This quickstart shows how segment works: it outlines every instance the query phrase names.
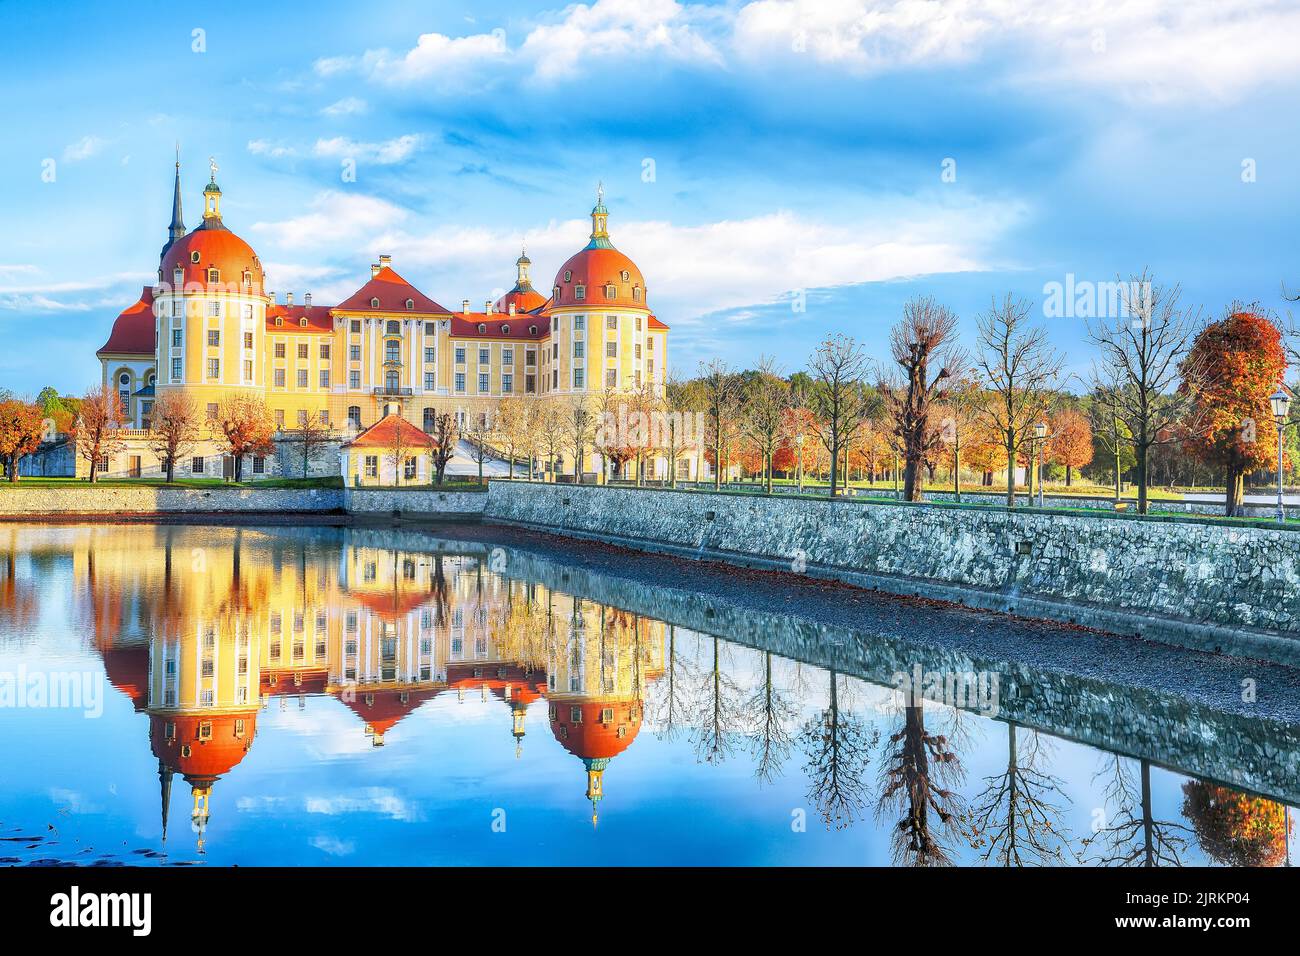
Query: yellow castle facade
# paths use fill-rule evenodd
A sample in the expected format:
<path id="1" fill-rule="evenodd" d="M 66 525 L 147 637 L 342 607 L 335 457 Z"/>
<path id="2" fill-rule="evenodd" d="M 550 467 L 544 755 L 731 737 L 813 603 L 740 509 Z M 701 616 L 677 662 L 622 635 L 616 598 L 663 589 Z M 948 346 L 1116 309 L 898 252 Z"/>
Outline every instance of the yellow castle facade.
<path id="1" fill-rule="evenodd" d="M 155 280 L 115 322 L 107 342 L 98 350 L 103 384 L 116 392 L 126 415 L 125 446 L 98 466 L 103 474 L 130 476 L 158 474 L 162 467 L 145 443 L 156 401 L 170 391 L 190 396 L 201 419 L 211 422 L 227 397 L 247 393 L 264 401 L 281 441 L 309 421 L 325 425 L 342 443 L 392 413 L 428 433 L 443 412 L 453 415 L 462 434 L 493 423 L 502 402 L 510 398 L 563 400 L 612 394 L 662 394 L 668 357 L 668 327 L 651 312 L 645 279 L 635 263 L 612 245 L 603 195 L 597 195 L 588 242 L 559 268 L 549 289 L 533 288 L 531 260 L 524 253 L 516 260 L 514 287 L 498 299 L 446 309 L 400 274 L 387 254 L 370 266 L 370 275 L 351 296 L 334 305 L 270 291 L 262 262 L 252 247 L 225 225 L 215 163 L 205 191 L 201 225 L 188 231 L 182 218 L 180 167 L 177 162 L 172 221 Z M 177 468 L 180 476 L 230 476 L 212 426 L 207 437 Z M 257 456 L 241 470 L 257 478 L 289 469 L 270 456 Z M 337 474 L 337 456 L 318 466 L 322 474 Z"/>

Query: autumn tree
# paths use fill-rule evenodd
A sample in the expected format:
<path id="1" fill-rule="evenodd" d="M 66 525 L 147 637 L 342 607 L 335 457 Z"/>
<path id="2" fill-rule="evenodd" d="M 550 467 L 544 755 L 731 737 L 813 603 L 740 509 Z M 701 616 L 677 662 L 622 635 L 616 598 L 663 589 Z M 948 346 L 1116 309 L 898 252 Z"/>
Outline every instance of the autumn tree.
<path id="1" fill-rule="evenodd" d="M 1092 462 L 1094 452 L 1092 430 L 1087 417 L 1075 409 L 1059 410 L 1052 418 L 1050 424 L 1051 437 L 1047 451 L 1047 459 L 1066 467 L 1066 486 L 1071 487 L 1073 470 L 1085 467 Z"/>
<path id="2" fill-rule="evenodd" d="M 784 436 L 785 414 L 790 405 L 790 389 L 772 358 L 763 355 L 759 362 L 757 371 L 745 388 L 743 398 L 744 410 L 741 427 L 743 432 L 760 459 L 760 469 L 765 475 L 765 490 L 769 495 L 772 491 L 773 460 Z"/>
<path id="3" fill-rule="evenodd" d="M 436 483 L 440 485 L 443 483 L 447 466 L 454 455 L 459 436 L 456 419 L 450 412 L 442 412 L 435 415 L 432 429 L 429 434 L 433 444 L 429 450 L 431 469 Z"/>
<path id="4" fill-rule="evenodd" d="M 1089 321 L 1089 337 L 1102 353 L 1093 373 L 1094 384 L 1107 386 L 1113 412 L 1129 433 L 1135 458 L 1139 513 L 1148 511 L 1149 461 L 1153 446 L 1175 440 L 1175 425 L 1186 418 L 1190 393 L 1177 389 L 1179 378 L 1195 374 L 1186 355 L 1201 324 L 1199 312 L 1181 307 L 1179 286 L 1167 287 L 1156 284 L 1147 272 L 1119 283 L 1121 308 L 1115 316 Z"/>
<path id="5" fill-rule="evenodd" d="M 508 396 L 501 399 L 498 404 L 495 425 L 495 431 L 508 462 L 507 479 L 513 479 L 514 475 L 516 455 L 528 449 L 531 438 L 535 404 L 522 396 Z"/>
<path id="6" fill-rule="evenodd" d="M 1050 407 L 1053 387 L 1060 373 L 1062 360 L 1048 343 L 1045 328 L 1029 324 L 1030 304 L 1024 300 L 1016 300 L 1009 293 L 1000 304 L 996 302 L 978 318 L 979 355 L 977 365 L 991 396 L 981 407 L 981 413 L 989 427 L 998 434 L 1007 464 L 1007 507 L 1015 506 L 1015 476 L 1018 457 L 1032 435 L 1033 425 L 1045 417 Z"/>
<path id="7" fill-rule="evenodd" d="M 671 487 L 676 487 L 678 460 L 684 452 L 698 448 L 703 438 L 703 427 L 694 427 L 699 417 L 698 409 L 700 388 L 694 383 L 685 383 L 672 372 L 665 377 L 663 406 L 666 427 L 663 439 L 664 451 L 669 460 L 669 481 Z"/>
<path id="8" fill-rule="evenodd" d="M 89 482 L 96 482 L 100 461 L 110 458 L 125 446 L 119 434 L 125 420 L 121 402 L 116 394 L 109 386 L 101 385 L 89 390 L 81 400 L 77 421 L 75 425 L 75 437 L 78 453 L 89 462 Z"/>
<path id="9" fill-rule="evenodd" d="M 472 456 L 477 465 L 477 480 L 480 485 L 484 484 L 484 466 L 486 461 L 491 455 L 488 443 L 492 435 L 492 428 L 487 412 L 478 412 L 472 416 L 465 431 L 465 436 L 468 440 Z"/>
<path id="10" fill-rule="evenodd" d="M 566 433 L 566 415 L 560 399 L 549 398 L 545 400 L 539 410 L 537 429 L 539 447 L 546 457 L 552 482 L 555 480 L 558 468 L 557 461 L 563 449 Z"/>
<path id="11" fill-rule="evenodd" d="M 176 463 L 191 451 L 200 437 L 199 413 L 194 398 L 182 392 L 169 389 L 159 392 L 151 412 L 149 446 L 163 467 L 167 483 L 174 480 Z"/>
<path id="12" fill-rule="evenodd" d="M 612 386 L 605 386 L 595 399 L 595 411 L 598 416 L 598 425 L 594 432 L 593 447 L 602 459 L 604 471 L 607 479 L 624 477 L 624 466 L 635 457 L 636 451 L 628 437 L 628 395 Z"/>
<path id="13" fill-rule="evenodd" d="M 955 344 L 958 320 L 956 315 L 930 298 L 921 296 L 905 302 L 902 319 L 890 330 L 890 357 L 897 370 L 889 370 L 880 377 L 879 389 L 893 432 L 897 437 L 904 457 L 904 500 L 922 501 L 924 484 L 923 463 L 940 439 L 938 427 L 932 427 L 931 417 L 936 405 L 944 400 L 950 385 L 964 370 L 966 356 Z"/>
<path id="14" fill-rule="evenodd" d="M 1256 309 L 1232 306 L 1223 319 L 1208 326 L 1199 334 L 1181 366 L 1184 376 L 1182 387 L 1195 423 L 1186 436 L 1186 448 L 1206 463 L 1222 470 L 1226 486 L 1225 514 L 1231 517 L 1242 515 L 1245 476 L 1255 470 L 1275 466 L 1277 453 L 1277 437 L 1269 398 L 1283 379 L 1287 366 L 1281 331 L 1273 320 Z"/>
<path id="15" fill-rule="evenodd" d="M 1220 864 L 1233 867 L 1264 867 L 1279 866 L 1285 861 L 1290 833 L 1290 821 L 1283 804 L 1261 797 L 1253 796 L 1228 787 L 1200 780 L 1192 780 L 1183 785 L 1183 814 L 1192 824 L 1198 843 L 1207 856 Z"/>
<path id="16" fill-rule="evenodd" d="M 590 398 L 582 393 L 576 393 L 564 403 L 563 427 L 566 449 L 573 454 L 574 484 L 581 484 L 586 450 L 594 441 L 597 422 Z"/>
<path id="17" fill-rule="evenodd" d="M 40 447 L 46 432 L 45 418 L 40 407 L 33 403 L 14 398 L 8 398 L 0 402 L 0 459 L 3 463 L 9 482 L 17 482 L 20 462 L 23 458 Z"/>
<path id="18" fill-rule="evenodd" d="M 858 435 L 871 412 L 873 396 L 863 387 L 868 363 L 861 347 L 853 338 L 836 334 L 823 341 L 810 357 L 809 366 L 814 382 L 807 395 L 808 406 L 813 414 L 812 427 L 830 456 L 830 497 L 837 495 L 840 461 L 844 450 Z"/>
<path id="19" fill-rule="evenodd" d="M 322 420 L 320 416 L 309 413 L 300 417 L 297 428 L 283 431 L 282 436 L 288 445 L 294 449 L 294 457 L 300 463 L 302 478 L 308 478 L 311 464 L 320 460 L 333 437 L 333 431 L 327 422 Z"/>
<path id="20" fill-rule="evenodd" d="M 701 363 L 699 380 L 702 399 L 706 416 L 712 463 L 715 471 L 714 488 L 720 490 L 728 458 L 727 449 L 729 437 L 742 395 L 742 381 L 725 362 L 715 359 L 707 364 Z"/>
<path id="21" fill-rule="evenodd" d="M 954 500 L 961 501 L 960 475 L 963 463 L 963 453 L 972 442 L 972 434 L 976 429 L 978 411 L 985 397 L 979 387 L 971 378 L 964 376 L 955 380 L 948 389 L 942 405 L 937 409 L 938 429 L 938 444 L 951 459 Z"/>
<path id="22" fill-rule="evenodd" d="M 264 400 L 257 396 L 240 393 L 227 395 L 218 405 L 214 424 L 220 432 L 228 452 L 233 457 L 234 481 L 241 482 L 244 456 L 266 454 L 274 450 L 274 426 L 271 414 Z"/>

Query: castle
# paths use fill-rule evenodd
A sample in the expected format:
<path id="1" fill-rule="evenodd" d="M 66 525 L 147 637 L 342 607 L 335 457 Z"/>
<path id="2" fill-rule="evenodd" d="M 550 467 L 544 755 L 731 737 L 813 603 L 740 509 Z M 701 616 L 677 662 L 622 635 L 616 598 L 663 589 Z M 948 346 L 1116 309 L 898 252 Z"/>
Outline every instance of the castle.
<path id="1" fill-rule="evenodd" d="M 341 468 L 348 483 L 392 483 L 395 477 L 376 455 L 347 455 L 348 439 L 367 448 L 366 433 L 385 419 L 388 431 L 403 421 L 428 434 L 441 413 L 453 413 L 462 435 L 475 424 L 488 427 L 502 401 L 513 396 L 560 399 L 609 392 L 663 392 L 668 327 L 650 311 L 645 280 L 635 263 L 611 244 L 604 194 L 598 192 L 588 243 L 562 264 L 547 295 L 533 288 L 527 254 L 518 257 L 514 287 L 475 312 L 466 298 L 456 312 L 443 307 L 398 273 L 387 255 L 371 266 L 369 279 L 341 303 L 328 305 L 268 291 L 262 262 L 253 248 L 224 224 L 215 161 L 205 188 L 202 223 L 191 232 L 183 223 L 180 161 L 176 165 L 172 219 L 153 285 L 144 288 L 138 301 L 119 315 L 99 352 L 103 384 L 118 392 L 127 422 L 121 449 L 98 465 L 101 474 L 136 477 L 161 474 L 162 467 L 146 442 L 154 401 L 171 389 L 190 395 L 199 414 L 211 423 L 223 398 L 250 393 L 263 400 L 273 417 L 278 443 L 311 419 L 333 430 L 346 450 L 322 466 L 329 475 Z M 176 470 L 177 477 L 229 477 L 232 465 L 211 428 Z M 286 471 L 276 456 L 258 456 L 245 463 L 242 473 L 255 479 Z M 407 460 L 407 477 L 427 480 L 426 462 Z M 660 472 L 668 462 L 656 461 L 650 467 Z"/>

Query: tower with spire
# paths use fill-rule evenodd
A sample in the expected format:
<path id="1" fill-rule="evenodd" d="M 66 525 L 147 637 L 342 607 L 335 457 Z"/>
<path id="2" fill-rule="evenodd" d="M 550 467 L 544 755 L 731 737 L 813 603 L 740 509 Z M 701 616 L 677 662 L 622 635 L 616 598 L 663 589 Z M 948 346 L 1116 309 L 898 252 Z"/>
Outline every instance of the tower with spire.
<path id="1" fill-rule="evenodd" d="M 615 249 L 608 235 L 608 210 L 603 201 L 603 183 L 599 183 L 597 191 L 597 201 L 591 212 L 592 226 L 592 232 L 586 249 Z"/>
<path id="2" fill-rule="evenodd" d="M 168 240 L 160 254 L 160 261 L 177 241 L 186 235 L 187 231 L 182 218 L 182 203 L 180 173 L 179 146 L 177 146 L 175 169 L 175 177 L 172 216 L 168 231 Z"/>

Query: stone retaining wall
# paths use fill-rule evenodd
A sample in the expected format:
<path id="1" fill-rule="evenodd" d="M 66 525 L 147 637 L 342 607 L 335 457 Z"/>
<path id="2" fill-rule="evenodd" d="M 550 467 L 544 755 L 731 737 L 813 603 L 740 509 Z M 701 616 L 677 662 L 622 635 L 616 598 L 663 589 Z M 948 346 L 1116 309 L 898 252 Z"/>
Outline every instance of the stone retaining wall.
<path id="1" fill-rule="evenodd" d="M 1247 527 L 1183 518 L 1169 519 L 896 503 L 551 485 L 517 482 L 490 486 L 486 515 L 491 520 L 647 549 L 830 577 L 886 591 L 954 601 L 972 606 L 1061 620 L 1213 650 L 1300 661 L 1300 534 L 1293 530 Z"/>

